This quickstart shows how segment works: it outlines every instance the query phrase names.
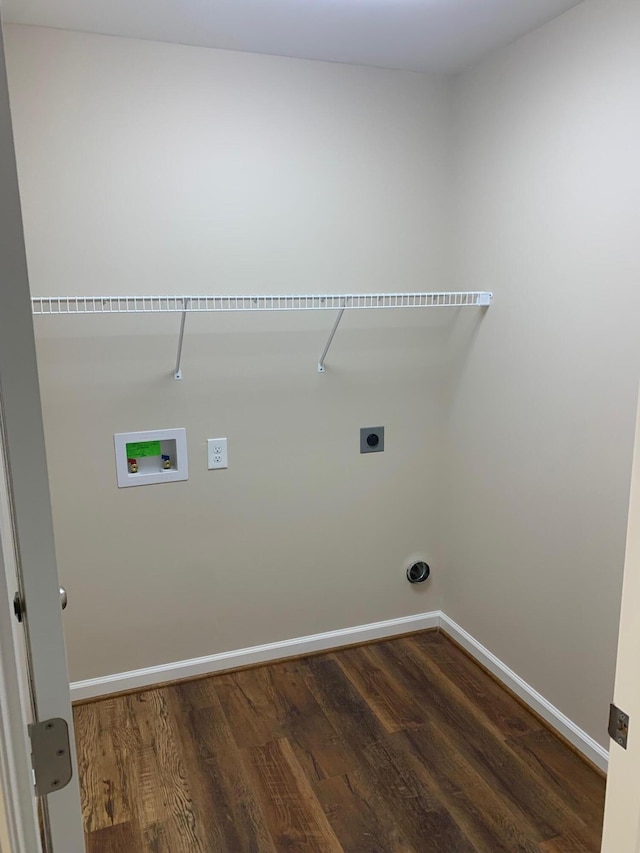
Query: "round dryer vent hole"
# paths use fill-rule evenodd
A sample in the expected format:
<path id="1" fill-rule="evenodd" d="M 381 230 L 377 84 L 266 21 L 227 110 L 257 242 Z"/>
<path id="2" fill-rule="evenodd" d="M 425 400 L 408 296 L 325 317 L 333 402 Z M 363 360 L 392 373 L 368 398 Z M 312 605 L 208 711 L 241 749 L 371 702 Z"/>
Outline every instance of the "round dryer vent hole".
<path id="1" fill-rule="evenodd" d="M 428 579 L 431 571 L 429 565 L 424 562 L 420 561 L 411 565 L 407 570 L 407 579 L 411 584 L 422 583 Z"/>

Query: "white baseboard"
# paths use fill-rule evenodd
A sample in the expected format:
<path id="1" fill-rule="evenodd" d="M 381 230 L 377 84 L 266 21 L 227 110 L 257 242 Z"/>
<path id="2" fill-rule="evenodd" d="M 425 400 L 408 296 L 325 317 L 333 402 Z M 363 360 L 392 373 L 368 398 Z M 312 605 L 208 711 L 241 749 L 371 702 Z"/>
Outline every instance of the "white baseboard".
<path id="1" fill-rule="evenodd" d="M 440 624 L 440 611 L 398 618 L 342 629 L 195 658 L 71 683 L 70 688 L 72 701 L 80 701 L 104 695 L 143 688 L 160 683 L 189 678 L 230 669 L 338 648 L 342 646 L 395 636 L 410 632 L 438 628 Z"/>
<path id="2" fill-rule="evenodd" d="M 546 699 L 485 647 L 445 614 L 440 613 L 440 626 L 443 631 L 458 643 L 478 661 L 574 746 L 594 764 L 602 770 L 607 771 L 609 754 L 607 750 Z"/>
<path id="3" fill-rule="evenodd" d="M 129 690 L 141 689 L 152 685 L 295 656 L 333 649 L 352 644 L 393 637 L 406 633 L 439 627 L 459 644 L 599 768 L 606 772 L 608 765 L 608 751 L 581 729 L 454 621 L 439 610 L 421 614 L 393 619 L 210 655 L 76 682 L 70 685 L 72 701 L 80 701 Z"/>

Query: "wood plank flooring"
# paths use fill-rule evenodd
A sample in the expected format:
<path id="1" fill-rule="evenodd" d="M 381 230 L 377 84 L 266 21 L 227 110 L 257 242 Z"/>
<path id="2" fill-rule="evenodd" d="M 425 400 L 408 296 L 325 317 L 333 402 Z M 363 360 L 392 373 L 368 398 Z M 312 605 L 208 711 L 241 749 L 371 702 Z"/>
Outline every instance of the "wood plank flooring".
<path id="1" fill-rule="evenodd" d="M 441 633 L 432 632 L 197 680 L 79 706 L 74 709 L 88 853 L 392 853 L 535 853 L 595 853 L 599 852 L 605 781 Z"/>

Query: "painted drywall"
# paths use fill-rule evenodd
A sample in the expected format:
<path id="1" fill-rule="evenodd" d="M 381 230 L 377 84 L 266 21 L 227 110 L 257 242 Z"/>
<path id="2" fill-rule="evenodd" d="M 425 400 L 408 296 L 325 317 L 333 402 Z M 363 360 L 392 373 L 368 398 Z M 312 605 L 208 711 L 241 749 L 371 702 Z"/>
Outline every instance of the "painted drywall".
<path id="1" fill-rule="evenodd" d="M 72 601 L 65 616 L 72 679 L 79 680 L 431 610 L 440 607 L 583 729 L 606 745 L 605 714 L 612 691 L 637 381 L 638 229 L 637 8 L 625 0 L 591 0 L 451 82 L 416 75 L 9 26 L 8 55 L 30 271 L 33 293 L 313 292 L 453 288 L 494 290 L 496 300 L 488 311 L 347 315 L 331 351 L 324 377 L 314 371 L 333 316 L 189 317 L 181 384 L 171 380 L 178 318 L 56 318 L 36 323 L 60 572 Z M 117 431 L 181 426 L 189 430 L 189 482 L 117 491 L 110 438 Z M 427 589 L 410 588 L 402 574 L 411 554 L 424 555 L 435 567 Z M 358 427 L 381 424 L 387 426 L 385 454 L 359 456 Z M 229 471 L 206 471 L 206 437 L 229 436 Z"/>
<path id="2" fill-rule="evenodd" d="M 35 321 L 60 576 L 71 602 L 64 618 L 73 681 L 437 609 L 442 601 L 437 538 L 439 527 L 443 401 L 443 359 L 460 311 L 346 315 L 329 355 L 326 375 L 315 370 L 335 313 L 188 317 L 181 383 L 172 379 L 179 317 L 75 317 Z M 243 54 L 10 25 L 6 40 L 32 294 L 349 292 L 446 289 L 447 138 L 445 81 L 415 74 Z M 188 433 L 189 482 L 117 490 L 112 435 L 120 431 L 186 427 Z M 434 564 L 434 577 L 423 589 L 408 585 L 403 572 L 413 554 Z M 229 470 L 207 471 L 206 438 L 228 436 Z M 382 425 L 386 427 L 385 453 L 359 455 L 359 428 Z"/>
<path id="3" fill-rule="evenodd" d="M 480 326 L 472 326 L 457 338 L 457 368 L 449 388 L 450 410 L 447 425 L 447 511 L 445 611 L 598 741 L 608 745 L 606 726 L 612 694 L 639 367 L 640 267 L 637 238 L 640 231 L 640 115 L 638 96 L 640 89 L 640 5 L 634 0 L 590 0 L 455 79 L 452 86 L 454 182 L 455 286 L 496 290 L 497 299 Z"/>

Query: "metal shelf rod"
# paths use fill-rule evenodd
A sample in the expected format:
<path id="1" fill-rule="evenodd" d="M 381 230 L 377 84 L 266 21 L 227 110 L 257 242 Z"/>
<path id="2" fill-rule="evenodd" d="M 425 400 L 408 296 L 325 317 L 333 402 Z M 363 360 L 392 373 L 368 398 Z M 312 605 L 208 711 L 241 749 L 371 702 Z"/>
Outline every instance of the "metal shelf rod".
<path id="1" fill-rule="evenodd" d="M 324 374 L 325 370 L 324 362 L 343 315 L 347 305 L 345 300 L 345 305 L 340 309 L 324 349 L 318 363 L 317 371 Z"/>
<path id="2" fill-rule="evenodd" d="M 184 300 L 182 315 L 181 318 L 179 336 L 176 363 L 174 374 L 174 380 L 182 380 L 181 360 L 184 336 L 186 317 L 190 300 L 186 296 Z"/>

